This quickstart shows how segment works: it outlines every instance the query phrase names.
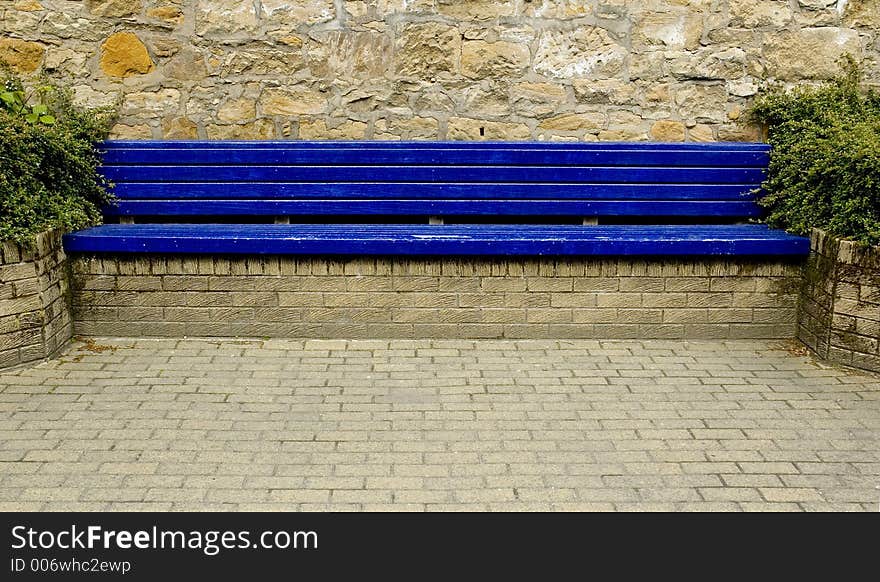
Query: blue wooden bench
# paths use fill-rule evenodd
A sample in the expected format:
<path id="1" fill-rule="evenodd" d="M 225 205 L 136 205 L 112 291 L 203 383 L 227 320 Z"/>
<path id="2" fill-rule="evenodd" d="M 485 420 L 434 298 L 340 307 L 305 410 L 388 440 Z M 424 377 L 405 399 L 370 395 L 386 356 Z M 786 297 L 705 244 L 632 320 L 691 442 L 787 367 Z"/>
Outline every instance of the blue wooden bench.
<path id="1" fill-rule="evenodd" d="M 809 240 L 745 221 L 761 214 L 754 197 L 768 163 L 768 148 L 761 144 L 340 142 L 234 142 L 106 141 L 103 171 L 114 184 L 119 203 L 105 211 L 109 224 L 66 235 L 65 246 L 70 252 L 355 255 L 806 255 Z"/>

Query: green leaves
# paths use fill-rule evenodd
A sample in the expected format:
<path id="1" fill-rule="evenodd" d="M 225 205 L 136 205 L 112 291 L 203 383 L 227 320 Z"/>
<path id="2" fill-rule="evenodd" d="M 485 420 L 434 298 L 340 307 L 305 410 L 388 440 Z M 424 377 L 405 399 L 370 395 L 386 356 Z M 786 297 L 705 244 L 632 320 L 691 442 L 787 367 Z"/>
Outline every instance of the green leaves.
<path id="1" fill-rule="evenodd" d="M 45 102 L 56 89 L 50 85 L 45 85 L 35 88 L 31 95 L 26 94 L 18 80 L 5 82 L 6 90 L 0 92 L 0 110 L 12 115 L 19 116 L 31 124 L 53 125 L 56 121 L 56 116 L 51 114 L 49 107 Z M 30 105 L 35 95 L 40 100 L 36 104 Z"/>
<path id="2" fill-rule="evenodd" d="M 33 235 L 48 228 L 75 229 L 101 223 L 100 207 L 114 198 L 107 192 L 108 184 L 97 171 L 101 159 L 94 145 L 105 138 L 113 112 L 108 109 L 82 109 L 74 106 L 69 92 L 46 84 L 27 91 L 16 77 L 8 77 L 0 87 L 0 240 L 14 240 L 26 244 L 33 240 Z"/>
<path id="3" fill-rule="evenodd" d="M 846 59 L 839 77 L 819 86 L 798 87 L 789 91 L 777 87 L 768 89 L 758 98 L 750 111 L 751 119 L 768 125 L 768 140 L 772 148 L 768 177 L 763 186 L 766 193 L 760 203 L 768 209 L 767 223 L 800 234 L 808 234 L 812 227 L 824 228 L 837 235 L 869 244 L 880 244 L 880 95 L 862 91 L 860 71 L 852 59 Z"/>
<path id="4" fill-rule="evenodd" d="M 17 105 L 20 106 L 21 102 L 18 92 L 8 91 L 0 92 L 0 99 L 3 103 L 5 108 L 11 109 Z"/>

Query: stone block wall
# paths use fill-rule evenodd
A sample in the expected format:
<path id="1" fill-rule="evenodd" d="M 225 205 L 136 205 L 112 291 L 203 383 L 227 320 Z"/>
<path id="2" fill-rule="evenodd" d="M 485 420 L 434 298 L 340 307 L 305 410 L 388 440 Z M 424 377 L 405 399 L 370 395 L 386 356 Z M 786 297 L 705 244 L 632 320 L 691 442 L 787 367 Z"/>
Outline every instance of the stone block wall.
<path id="1" fill-rule="evenodd" d="M 114 336 L 216 336 L 346 338 L 794 338 L 801 264 L 771 261 L 595 259 L 492 260 L 459 258 L 412 260 L 381 258 L 340 259 L 275 257 L 184 257 L 149 255 L 137 257 L 107 256 L 75 256 L 72 261 L 76 330 L 79 334 Z"/>
<path id="2" fill-rule="evenodd" d="M 758 130 L 737 125 L 744 107 L 764 80 L 794 81 L 825 78 L 837 71 L 835 61 L 843 52 L 865 60 L 869 80 L 880 73 L 880 3 L 876 0 L 305 0 L 0 0 L 0 56 L 28 75 L 43 69 L 73 86 L 78 99 L 92 105 L 121 101 L 121 118 L 113 133 L 117 138 L 288 139 L 500 139 L 709 141 L 758 139 Z"/>
<path id="3" fill-rule="evenodd" d="M 811 236 L 812 253 L 804 272 L 804 280 L 798 312 L 798 337 L 822 358 L 835 362 L 880 372 L 880 247 L 869 247 L 835 239 L 816 229 Z"/>
<path id="4" fill-rule="evenodd" d="M 49 232 L 38 236 L 34 248 L 26 248 L 13 243 L 0 243 L 0 369 L 52 356 L 71 336 L 73 326 L 68 305 L 68 290 L 67 265 L 59 233 Z"/>

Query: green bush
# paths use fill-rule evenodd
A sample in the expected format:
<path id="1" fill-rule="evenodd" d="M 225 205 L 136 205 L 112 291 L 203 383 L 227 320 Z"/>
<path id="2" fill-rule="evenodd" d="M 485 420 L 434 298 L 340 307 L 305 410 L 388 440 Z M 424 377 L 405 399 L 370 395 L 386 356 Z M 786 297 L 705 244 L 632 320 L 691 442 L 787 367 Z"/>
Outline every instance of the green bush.
<path id="1" fill-rule="evenodd" d="M 19 79 L 5 69 L 0 72 L 4 84 L 0 88 L 0 240 L 11 240 L 26 244 L 32 243 L 35 233 L 51 228 L 71 230 L 99 224 L 101 220 L 100 206 L 114 199 L 108 191 L 109 184 L 96 172 L 101 160 L 94 144 L 106 138 L 116 108 L 83 109 L 73 105 L 71 91 L 46 83 L 28 91 Z"/>
<path id="2" fill-rule="evenodd" d="M 768 177 L 763 186 L 766 193 L 759 202 L 768 209 L 767 222 L 797 234 L 808 234 L 812 227 L 823 228 L 836 235 L 869 244 L 880 244 L 880 96 L 875 92 L 861 90 L 861 71 L 852 59 L 847 58 L 837 78 L 817 86 L 803 86 L 790 90 L 774 87 L 762 93 L 751 108 L 749 118 L 767 125 L 769 143 L 772 147 Z"/>

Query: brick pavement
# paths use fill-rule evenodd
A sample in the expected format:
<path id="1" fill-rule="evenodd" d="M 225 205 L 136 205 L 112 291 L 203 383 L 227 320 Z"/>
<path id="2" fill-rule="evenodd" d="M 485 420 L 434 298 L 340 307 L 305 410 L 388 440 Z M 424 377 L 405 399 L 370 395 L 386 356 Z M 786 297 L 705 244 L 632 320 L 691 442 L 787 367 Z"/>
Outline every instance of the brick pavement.
<path id="1" fill-rule="evenodd" d="M 0 374 L 0 510 L 836 510 L 877 511 L 880 494 L 880 377 L 819 365 L 780 342 L 753 341 L 271 340 L 99 339 L 76 342 L 58 359 Z"/>

